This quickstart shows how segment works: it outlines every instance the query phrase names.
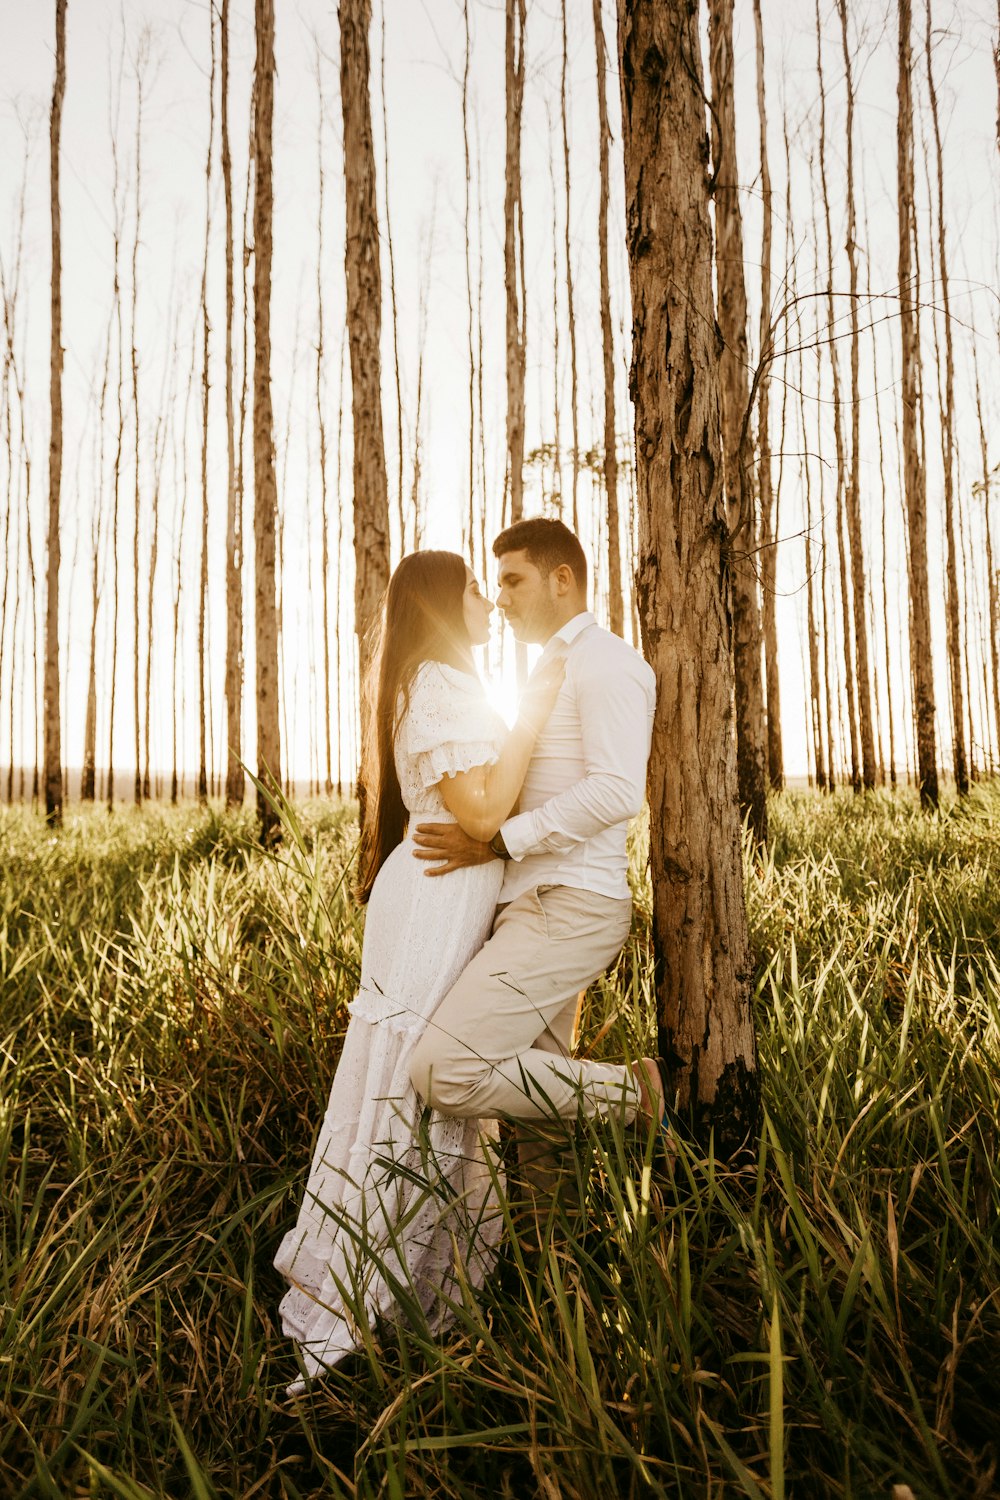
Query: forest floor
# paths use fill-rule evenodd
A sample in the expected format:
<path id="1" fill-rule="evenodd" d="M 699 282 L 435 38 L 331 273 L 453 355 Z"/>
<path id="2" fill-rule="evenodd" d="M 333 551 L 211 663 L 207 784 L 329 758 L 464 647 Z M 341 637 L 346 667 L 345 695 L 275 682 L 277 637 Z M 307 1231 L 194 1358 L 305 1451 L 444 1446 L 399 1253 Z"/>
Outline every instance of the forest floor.
<path id="1" fill-rule="evenodd" d="M 351 809 L 310 802 L 290 813 L 283 846 L 269 855 L 254 845 L 252 817 L 185 808 L 109 816 L 73 806 L 59 835 L 26 810 L 0 815 L 0 1496 L 487 1497 L 606 1500 L 619 1496 L 985 1496 L 997 1494 L 1000 1356 L 1000 785 L 983 784 L 926 817 L 910 794 L 786 793 L 772 801 L 769 855 L 746 870 L 764 1106 L 758 1150 L 738 1169 L 684 1146 L 672 1174 L 657 1140 L 609 1126 L 581 1131 L 575 1149 L 583 1206 L 560 1199 L 528 1234 L 516 1214 L 486 1291 L 464 1296 L 450 1332 L 436 1338 L 415 1314 L 411 1327 L 370 1329 L 366 1351 L 295 1401 L 283 1394 L 298 1369 L 275 1316 L 283 1286 L 270 1261 L 294 1219 L 358 977 L 362 924 L 345 876 L 357 836 Z M 636 842 L 634 932 L 614 972 L 591 992 L 580 1044 L 597 1056 L 648 1051 L 654 1023 L 643 850 Z"/>

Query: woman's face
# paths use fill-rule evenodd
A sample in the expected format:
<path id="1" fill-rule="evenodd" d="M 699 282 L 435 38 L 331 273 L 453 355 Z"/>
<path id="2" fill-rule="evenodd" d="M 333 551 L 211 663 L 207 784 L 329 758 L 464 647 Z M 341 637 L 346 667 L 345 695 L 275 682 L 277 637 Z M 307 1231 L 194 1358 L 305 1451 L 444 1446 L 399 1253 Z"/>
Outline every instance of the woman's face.
<path id="1" fill-rule="evenodd" d="M 490 618 L 495 606 L 481 592 L 479 583 L 471 569 L 466 566 L 466 585 L 463 596 L 463 617 L 470 641 L 473 646 L 483 645 L 488 642 L 490 633 Z"/>

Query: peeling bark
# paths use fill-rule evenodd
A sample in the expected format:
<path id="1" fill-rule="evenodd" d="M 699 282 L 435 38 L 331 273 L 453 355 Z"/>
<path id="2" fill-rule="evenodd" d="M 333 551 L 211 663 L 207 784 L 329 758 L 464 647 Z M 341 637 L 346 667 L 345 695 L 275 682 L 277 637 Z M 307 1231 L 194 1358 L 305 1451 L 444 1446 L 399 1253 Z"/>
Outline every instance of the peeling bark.
<path id="1" fill-rule="evenodd" d="M 696 0 L 621 0 L 619 30 L 626 180 L 626 229 L 632 297 L 633 347 L 630 387 L 634 405 L 640 533 L 637 582 L 644 649 L 656 673 L 658 698 L 648 782 L 660 1042 L 675 1106 L 702 1140 L 714 1130 L 716 1150 L 733 1153 L 755 1131 L 759 1104 L 757 1052 L 750 1007 L 750 960 L 743 886 L 733 707 L 732 606 L 726 556 L 728 529 L 724 487 L 718 360 L 712 292 L 706 135 Z"/>

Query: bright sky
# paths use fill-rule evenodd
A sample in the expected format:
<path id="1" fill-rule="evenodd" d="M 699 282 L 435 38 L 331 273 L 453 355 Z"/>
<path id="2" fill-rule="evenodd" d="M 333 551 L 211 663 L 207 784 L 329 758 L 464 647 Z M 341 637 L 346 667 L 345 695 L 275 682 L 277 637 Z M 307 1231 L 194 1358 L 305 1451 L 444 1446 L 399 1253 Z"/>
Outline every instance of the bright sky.
<path id="1" fill-rule="evenodd" d="M 96 492 L 109 515 L 113 425 L 106 424 L 102 471 L 96 407 L 112 283 L 110 101 L 120 93 L 118 151 L 124 189 L 125 431 L 119 523 L 120 592 L 115 759 L 123 788 L 130 784 L 134 435 L 128 347 L 134 220 L 136 60 L 141 34 L 149 28 L 143 135 L 137 333 L 140 380 L 140 587 L 148 589 L 153 447 L 158 414 L 165 413 L 159 557 L 155 582 L 153 763 L 169 767 L 173 595 L 181 556 L 181 757 L 190 772 L 197 763 L 195 652 L 200 513 L 200 374 L 187 398 L 204 245 L 209 49 L 208 8 L 201 0 L 69 0 L 67 90 L 62 138 L 66 440 L 62 596 L 67 760 L 80 761 L 89 633 L 89 543 Z M 335 495 L 344 287 L 337 22 L 333 4 L 301 0 L 278 5 L 275 176 L 274 390 L 285 571 L 283 664 L 289 765 L 307 777 L 319 735 L 319 500 L 316 379 L 318 47 L 323 96 L 326 181 L 322 275 L 326 329 L 323 387 L 331 498 Z M 462 549 L 469 439 L 461 77 L 465 37 L 459 0 L 385 0 L 385 105 L 404 426 L 403 495 L 412 492 L 418 364 L 423 350 L 420 487 L 428 544 Z M 960 485 L 966 497 L 981 468 L 972 391 L 972 339 L 976 336 L 988 431 L 1000 431 L 997 331 L 998 183 L 990 0 L 934 1 L 935 66 L 946 139 L 946 192 L 958 377 Z M 19 364 L 25 380 L 34 564 L 42 570 L 48 410 L 48 101 L 51 90 L 54 4 L 0 3 L 0 252 L 9 282 L 16 257 L 17 207 L 28 140 L 24 252 L 16 316 Z M 557 385 L 566 493 L 571 433 L 559 96 L 561 45 L 557 0 L 529 3 L 524 140 L 529 451 L 554 441 Z M 486 494 L 489 532 L 498 528 L 504 457 L 503 210 L 503 5 L 471 0 L 472 292 L 482 251 Z M 818 546 L 820 497 L 831 506 L 832 424 L 828 373 L 818 388 L 811 348 L 805 370 L 807 437 L 798 431 L 797 359 L 778 365 L 772 396 L 776 480 L 784 377 L 789 383 L 779 522 L 779 614 L 786 769 L 805 775 L 803 463 L 809 463 Z M 774 190 L 774 303 L 782 304 L 785 259 L 793 259 L 799 294 L 815 291 L 808 177 L 817 144 L 814 20 L 809 5 L 764 0 L 771 170 Z M 591 0 L 569 0 L 573 269 L 579 342 L 581 447 L 597 446 L 603 426 L 597 252 L 596 87 Z M 871 228 L 860 232 L 876 294 L 895 288 L 895 7 L 851 5 L 857 103 L 857 161 Z M 877 353 L 885 456 L 889 611 L 898 721 L 906 687 L 904 557 L 894 445 L 898 324 L 890 317 L 862 342 L 862 451 L 866 522 L 875 587 L 881 588 L 881 489 L 871 350 Z M 225 447 L 222 196 L 216 136 L 211 197 L 210 652 L 216 764 L 223 748 Z M 739 0 L 737 46 L 737 114 L 753 329 L 758 318 L 759 166 L 751 6 Z M 625 380 L 629 323 L 617 76 L 607 79 L 612 125 L 612 279 L 622 456 L 632 427 Z M 827 0 L 822 8 L 837 287 L 847 289 L 843 196 L 843 69 L 835 13 Z M 947 719 L 933 334 L 924 317 L 939 739 L 946 754 Z M 236 212 L 243 202 L 253 37 L 251 0 L 233 0 L 230 103 Z M 11 671 L 16 664 L 15 760 L 31 759 L 34 727 L 22 674 L 30 639 L 8 605 L 0 690 L 0 765 L 9 759 Z M 383 405 L 393 508 L 399 470 L 388 254 L 384 240 Z M 339 457 L 345 513 L 342 627 L 344 702 L 350 699 L 350 414 L 348 397 Z M 0 507 L 11 505 L 10 565 L 26 576 L 24 472 L 0 453 Z M 105 534 L 99 640 L 99 763 L 106 761 L 110 651 L 110 555 Z M 382 14 L 377 0 L 372 30 L 373 100 L 383 229 Z M 976 583 L 970 602 L 984 609 L 981 504 L 965 542 Z M 783 107 L 790 123 L 793 227 L 785 247 Z M 580 490 L 583 542 L 594 555 L 593 482 L 584 474 Z M 527 471 L 527 509 L 539 509 L 552 464 Z M 251 623 L 247 622 L 245 746 L 253 747 Z M 922 5 L 916 5 L 913 60 L 926 98 Z M 927 261 L 925 157 L 918 151 L 918 190 Z M 605 29 L 614 68 L 614 8 L 605 0 Z M 882 625 L 873 646 L 884 704 Z M 553 279 L 553 175 L 559 285 Z M 810 332 L 816 303 L 805 302 L 801 332 Z M 848 380 L 847 343 L 840 344 L 842 380 Z"/>

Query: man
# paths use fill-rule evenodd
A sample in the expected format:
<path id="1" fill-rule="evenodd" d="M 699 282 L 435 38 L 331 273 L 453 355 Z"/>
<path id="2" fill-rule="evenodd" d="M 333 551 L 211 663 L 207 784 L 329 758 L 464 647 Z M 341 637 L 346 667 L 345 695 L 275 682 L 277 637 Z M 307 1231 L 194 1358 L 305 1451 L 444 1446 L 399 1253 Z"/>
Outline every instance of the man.
<path id="1" fill-rule="evenodd" d="M 627 821 L 643 806 L 655 700 L 655 675 L 643 658 L 624 641 L 599 627 L 586 606 L 587 565 L 579 540 L 560 521 L 538 517 L 520 521 L 498 535 L 492 550 L 499 560 L 499 605 L 519 642 L 544 645 L 541 661 L 565 654 L 565 680 L 554 708 L 536 743 L 518 805 L 488 846 L 471 838 L 455 824 L 424 824 L 415 829 L 416 857 L 437 862 L 427 873 L 432 876 L 498 856 L 507 862 L 493 934 L 445 997 L 413 1051 L 410 1072 L 415 1089 L 436 1111 L 460 1117 L 500 1115 L 528 1121 L 621 1111 L 626 1122 L 640 1114 L 663 1119 L 665 1100 L 655 1061 L 643 1058 L 631 1067 L 571 1059 L 570 1051 L 579 995 L 616 959 L 630 928 L 631 902 L 627 878 Z"/>

